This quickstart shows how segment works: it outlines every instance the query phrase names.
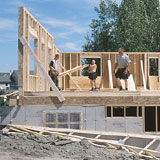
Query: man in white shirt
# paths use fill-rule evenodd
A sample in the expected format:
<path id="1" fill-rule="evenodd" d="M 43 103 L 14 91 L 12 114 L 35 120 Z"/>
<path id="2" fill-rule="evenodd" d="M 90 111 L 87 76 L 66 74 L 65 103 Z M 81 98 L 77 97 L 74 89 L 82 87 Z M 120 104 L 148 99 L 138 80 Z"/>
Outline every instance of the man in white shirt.
<path id="1" fill-rule="evenodd" d="M 51 61 L 49 66 L 50 68 L 49 74 L 51 78 L 57 87 L 58 89 L 58 78 L 57 77 L 59 73 L 58 68 L 57 61 L 59 58 L 59 54 L 56 54 L 54 59 L 52 60 Z"/>
<path id="2" fill-rule="evenodd" d="M 129 64 L 131 61 L 127 55 L 125 54 L 123 49 L 121 48 L 118 49 L 119 55 L 117 57 L 117 61 L 115 65 L 115 70 L 114 70 L 117 82 L 117 84 L 120 90 L 122 90 L 122 86 L 120 80 L 120 79 L 124 79 L 125 83 L 125 89 L 128 90 L 128 80 L 129 74 L 128 70 Z"/>

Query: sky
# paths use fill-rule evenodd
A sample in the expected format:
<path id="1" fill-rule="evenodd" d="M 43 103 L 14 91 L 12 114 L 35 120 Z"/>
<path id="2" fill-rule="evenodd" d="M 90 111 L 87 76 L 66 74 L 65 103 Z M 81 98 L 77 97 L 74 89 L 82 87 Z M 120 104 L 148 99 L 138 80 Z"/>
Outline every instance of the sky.
<path id="1" fill-rule="evenodd" d="M 54 38 L 54 42 L 57 48 L 58 48 L 63 52 L 77 52 L 82 51 L 82 45 L 84 45 L 86 41 L 85 38 L 86 34 L 90 31 L 89 23 L 90 24 L 92 19 L 97 18 L 96 12 L 94 11 L 94 7 L 99 5 L 100 0 L 0 0 L 0 72 L 7 72 L 15 70 L 18 68 L 18 50 L 17 52 L 18 45 L 17 41 L 18 33 L 18 7 L 23 6 L 51 33 Z M 121 0 L 114 0 L 119 4 Z"/>

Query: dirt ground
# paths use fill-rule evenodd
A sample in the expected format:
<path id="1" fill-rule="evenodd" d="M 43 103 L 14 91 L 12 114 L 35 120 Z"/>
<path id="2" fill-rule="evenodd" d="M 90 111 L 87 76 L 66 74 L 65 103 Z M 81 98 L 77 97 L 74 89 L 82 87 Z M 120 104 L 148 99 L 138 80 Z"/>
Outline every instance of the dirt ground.
<path id="1" fill-rule="evenodd" d="M 98 148 L 90 144 L 86 141 L 77 142 L 73 142 L 69 140 L 63 140 L 55 136 L 51 136 L 45 137 L 27 134 L 22 134 L 4 135 L 0 134 L 0 160 L 139 160 L 140 158 L 133 155 L 121 149 L 115 150 L 116 149 L 102 148 Z"/>

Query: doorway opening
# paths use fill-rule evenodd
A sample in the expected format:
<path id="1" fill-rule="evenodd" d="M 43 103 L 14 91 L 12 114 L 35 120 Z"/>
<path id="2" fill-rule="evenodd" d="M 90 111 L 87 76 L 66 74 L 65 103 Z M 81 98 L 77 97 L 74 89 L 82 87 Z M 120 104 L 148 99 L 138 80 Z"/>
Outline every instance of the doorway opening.
<path id="1" fill-rule="evenodd" d="M 156 107 L 152 106 L 148 107 L 147 105 L 145 108 L 145 131 L 148 132 L 156 132 Z"/>

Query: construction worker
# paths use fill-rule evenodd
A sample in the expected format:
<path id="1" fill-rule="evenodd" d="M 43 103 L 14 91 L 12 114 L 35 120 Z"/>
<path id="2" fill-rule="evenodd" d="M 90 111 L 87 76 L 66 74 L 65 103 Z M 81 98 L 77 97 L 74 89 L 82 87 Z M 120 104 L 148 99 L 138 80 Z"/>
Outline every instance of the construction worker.
<path id="1" fill-rule="evenodd" d="M 129 72 L 128 70 L 129 64 L 131 61 L 127 55 L 125 54 L 123 49 L 121 48 L 118 49 L 119 55 L 117 57 L 117 62 L 116 62 L 114 71 L 116 79 L 117 85 L 120 90 L 122 90 L 122 86 L 120 81 L 122 78 L 125 82 L 125 90 L 128 90 L 128 82 Z"/>
<path id="2" fill-rule="evenodd" d="M 91 65 L 89 65 L 89 67 L 87 71 L 88 71 L 89 75 L 90 82 L 91 86 L 91 91 L 97 90 L 98 88 L 97 89 L 96 84 L 97 72 L 96 74 L 97 66 L 95 60 L 92 60 Z"/>
<path id="3" fill-rule="evenodd" d="M 49 67 L 50 67 L 49 74 L 51 78 L 57 87 L 58 89 L 58 77 L 57 77 L 59 73 L 58 68 L 57 61 L 59 58 L 59 54 L 56 54 L 54 59 L 51 60 Z M 52 90 L 51 88 L 50 90 Z"/>

